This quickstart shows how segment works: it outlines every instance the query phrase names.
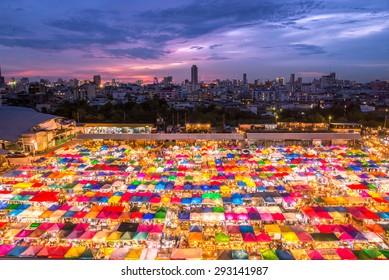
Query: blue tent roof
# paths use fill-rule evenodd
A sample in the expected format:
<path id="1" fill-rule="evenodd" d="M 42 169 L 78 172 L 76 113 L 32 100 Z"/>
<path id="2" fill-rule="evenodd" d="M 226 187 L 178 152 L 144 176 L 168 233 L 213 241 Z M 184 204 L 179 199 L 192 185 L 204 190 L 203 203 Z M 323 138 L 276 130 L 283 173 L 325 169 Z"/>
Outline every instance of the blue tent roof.
<path id="1" fill-rule="evenodd" d="M 240 227 L 240 232 L 243 233 L 254 233 L 254 230 L 252 226 L 246 225 L 242 225 L 238 226 Z"/>
<path id="2" fill-rule="evenodd" d="M 192 197 L 191 202 L 191 204 L 201 204 L 202 202 L 202 198 L 198 197 Z"/>
<path id="3" fill-rule="evenodd" d="M 154 219 L 155 214 L 151 213 L 145 213 L 142 218 L 144 220 L 150 220 Z"/>
<path id="4" fill-rule="evenodd" d="M 282 260 L 295 260 L 295 259 L 292 254 L 289 250 L 276 250 L 276 253 L 279 259 Z"/>
<path id="5" fill-rule="evenodd" d="M 21 253 L 22 254 L 29 246 L 15 246 L 10 252 L 6 254 L 6 257 L 19 257 Z"/>
<path id="6" fill-rule="evenodd" d="M 191 198 L 182 198 L 181 200 L 181 204 L 191 204 Z"/>
<path id="7" fill-rule="evenodd" d="M 238 205 L 242 205 L 243 203 L 243 202 L 242 198 L 233 198 L 232 201 L 233 204 Z"/>
<path id="8" fill-rule="evenodd" d="M 238 260 L 249 259 L 249 255 L 247 251 L 248 250 L 233 250 L 232 253 L 232 258 Z"/>
<path id="9" fill-rule="evenodd" d="M 179 213 L 178 215 L 178 219 L 181 220 L 189 220 L 190 218 L 190 213 Z"/>
<path id="10" fill-rule="evenodd" d="M 190 232 L 202 232 L 202 226 L 196 226 L 198 225 L 194 226 L 191 226 L 190 228 Z"/>

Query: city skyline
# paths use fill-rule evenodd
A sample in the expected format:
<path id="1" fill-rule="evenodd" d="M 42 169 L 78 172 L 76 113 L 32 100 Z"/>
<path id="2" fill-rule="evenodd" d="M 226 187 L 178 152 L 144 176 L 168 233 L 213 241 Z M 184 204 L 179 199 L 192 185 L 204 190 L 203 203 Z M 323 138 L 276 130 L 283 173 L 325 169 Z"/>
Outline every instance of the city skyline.
<path id="1" fill-rule="evenodd" d="M 389 48 L 384 44 L 389 38 L 389 3 L 376 0 L 367 2 L 346 0 L 338 1 L 252 1 L 168 1 L 160 2 L 151 0 L 126 2 L 92 1 L 58 3 L 54 6 L 47 0 L 37 3 L 21 0 L 3 4 L 0 13 L 0 52 L 2 72 L 6 79 L 23 77 L 56 79 L 60 77 L 67 79 L 73 78 L 90 79 L 95 75 L 101 75 L 103 82 L 114 78 L 125 81 L 143 80 L 151 83 L 155 77 L 173 76 L 175 82 L 191 79 L 191 65 L 198 65 L 198 81 L 211 81 L 217 78 L 240 78 L 246 72 L 248 81 L 273 79 L 279 76 L 289 77 L 291 72 L 307 81 L 335 71 L 339 78 L 364 82 L 378 79 L 387 80 L 389 76 Z"/>

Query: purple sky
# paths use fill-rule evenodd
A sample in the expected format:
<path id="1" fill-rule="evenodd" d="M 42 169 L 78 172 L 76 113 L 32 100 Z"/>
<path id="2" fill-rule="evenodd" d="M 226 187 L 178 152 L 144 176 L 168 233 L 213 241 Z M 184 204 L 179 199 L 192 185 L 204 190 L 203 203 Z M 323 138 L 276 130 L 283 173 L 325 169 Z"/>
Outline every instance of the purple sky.
<path id="1" fill-rule="evenodd" d="M 242 78 L 242 73 L 247 73 L 249 81 L 273 79 L 279 75 L 288 79 L 291 72 L 308 80 L 335 71 L 340 79 L 367 81 L 378 79 L 389 80 L 389 1 L 379 0 L 330 0 L 324 1 L 306 0 L 254 0 L 250 1 L 234 0 L 229 1 L 207 0 L 185 1 L 155 0 L 76 0 L 59 1 L 45 0 L 0 0 L 0 62 L 5 79 L 27 77 L 33 80 L 39 78 L 67 78 L 91 79 L 94 74 L 100 74 L 104 81 L 114 78 L 125 81 L 143 80 L 152 81 L 153 77 L 173 76 L 175 83 L 190 78 L 190 67 L 194 64 L 198 65 L 200 80 L 210 81 L 216 78 Z"/>

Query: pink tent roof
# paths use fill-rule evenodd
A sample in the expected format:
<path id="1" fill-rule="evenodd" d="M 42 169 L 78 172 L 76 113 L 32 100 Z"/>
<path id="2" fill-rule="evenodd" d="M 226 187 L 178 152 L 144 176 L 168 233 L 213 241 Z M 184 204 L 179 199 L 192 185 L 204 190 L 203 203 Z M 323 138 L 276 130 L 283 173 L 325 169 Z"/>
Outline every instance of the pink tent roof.
<path id="1" fill-rule="evenodd" d="M 264 232 L 260 233 L 258 236 L 257 234 L 256 240 L 257 238 L 257 242 L 271 242 L 272 239 L 271 238 L 267 233 Z"/>
<path id="2" fill-rule="evenodd" d="M 259 213 L 260 215 L 261 220 L 268 221 L 273 221 L 273 216 L 269 213 Z"/>
<path id="3" fill-rule="evenodd" d="M 236 220 L 238 219 L 238 215 L 235 213 L 234 213 L 229 212 L 225 213 L 225 219 L 228 220 Z"/>
<path id="4" fill-rule="evenodd" d="M 0 244 L 0 257 L 3 257 L 12 250 L 15 246 L 15 245 L 2 244 L 1 246 Z"/>
<path id="5" fill-rule="evenodd" d="M 55 223 L 46 231 L 60 231 L 65 225 L 64 223 Z"/>
<path id="6" fill-rule="evenodd" d="M 53 223 L 44 223 L 40 224 L 37 228 L 39 230 L 47 230 L 53 226 L 55 224 Z"/>
<path id="7" fill-rule="evenodd" d="M 311 260 L 323 260 L 325 259 L 322 255 L 318 250 L 308 250 L 307 253 Z"/>
<path id="8" fill-rule="evenodd" d="M 150 231 L 153 227 L 153 225 L 140 224 L 137 229 L 137 232 L 150 232 Z"/>
<path id="9" fill-rule="evenodd" d="M 351 250 L 347 248 L 338 248 L 334 250 L 336 251 L 336 253 L 342 258 L 340 259 L 347 260 L 357 260 L 357 257 L 353 254 Z"/>
<path id="10" fill-rule="evenodd" d="M 108 218 L 111 219 L 115 220 L 119 219 L 122 213 L 120 212 L 112 212 L 109 216 Z"/>
<path id="11" fill-rule="evenodd" d="M 232 225 L 228 225 L 227 228 L 228 233 L 232 234 L 233 233 L 240 233 L 240 227 L 238 226 Z"/>
<path id="12" fill-rule="evenodd" d="M 178 197 L 175 197 L 171 198 L 171 199 L 170 203 L 175 204 L 180 204 L 181 203 L 181 199 Z"/>
<path id="13" fill-rule="evenodd" d="M 313 239 L 308 232 L 295 232 L 295 233 L 301 242 L 313 242 Z"/>
<path id="14" fill-rule="evenodd" d="M 90 224 L 88 223 L 80 223 L 76 225 L 73 230 L 75 231 L 79 230 L 83 230 L 84 231 L 88 229 L 86 228 L 88 228 Z"/>
<path id="15" fill-rule="evenodd" d="M 28 230 L 24 229 L 18 233 L 15 237 L 16 238 L 24 238 L 31 234 L 34 230 Z"/>
<path id="16" fill-rule="evenodd" d="M 31 246 L 20 255 L 22 257 L 35 257 L 38 252 L 44 247 L 42 246 Z"/>
<path id="17" fill-rule="evenodd" d="M 332 227 L 331 225 L 321 224 L 319 225 L 315 225 L 317 229 L 318 229 L 320 233 L 332 233 L 333 231 L 332 232 Z"/>
<path id="18" fill-rule="evenodd" d="M 273 219 L 274 220 L 285 220 L 285 218 L 282 213 L 272 213 L 271 215 Z"/>
<path id="19" fill-rule="evenodd" d="M 239 220 L 249 220 L 249 217 L 247 213 L 238 213 L 240 214 L 233 213 L 236 215 L 236 219 Z"/>
<path id="20" fill-rule="evenodd" d="M 93 236 L 97 233 L 94 231 L 88 231 L 84 232 L 82 236 L 79 237 L 80 240 L 88 240 L 93 238 Z"/>
<path id="21" fill-rule="evenodd" d="M 319 219 L 326 220 L 333 220 L 333 217 L 328 214 L 329 213 L 322 211 L 324 212 L 315 212 L 316 214 L 319 218 Z"/>
<path id="22" fill-rule="evenodd" d="M 340 240 L 345 241 L 350 240 L 354 240 L 354 239 L 351 235 L 346 232 L 342 233 L 339 237 Z"/>
<path id="23" fill-rule="evenodd" d="M 164 228 L 164 225 L 162 224 L 157 224 L 159 225 L 154 225 L 152 229 L 151 228 L 150 233 L 162 233 Z"/>
<path id="24" fill-rule="evenodd" d="M 76 219 L 76 218 L 80 219 L 84 217 L 87 213 L 88 212 L 83 211 L 79 211 L 75 213 L 72 218 Z"/>
<path id="25" fill-rule="evenodd" d="M 258 242 L 256 236 L 252 233 L 242 233 L 242 237 L 244 242 L 251 243 L 256 242 L 254 243 Z"/>

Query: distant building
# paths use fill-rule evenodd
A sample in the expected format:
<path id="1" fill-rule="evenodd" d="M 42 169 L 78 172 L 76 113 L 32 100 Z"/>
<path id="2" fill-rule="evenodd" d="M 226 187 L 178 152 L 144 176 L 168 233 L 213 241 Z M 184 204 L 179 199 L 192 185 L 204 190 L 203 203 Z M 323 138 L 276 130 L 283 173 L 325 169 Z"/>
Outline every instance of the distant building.
<path id="1" fill-rule="evenodd" d="M 93 100 L 96 96 L 96 89 L 94 84 L 83 84 L 79 89 L 79 94 L 78 99 L 87 100 Z"/>
<path id="2" fill-rule="evenodd" d="M 1 70 L 1 64 L 0 66 L 0 85 L 6 84 L 5 83 L 5 79 L 2 75 Z"/>
<path id="3" fill-rule="evenodd" d="M 191 82 L 192 84 L 196 84 L 197 86 L 198 82 L 198 69 L 196 65 L 193 65 L 191 68 Z"/>
<path id="4" fill-rule="evenodd" d="M 101 76 L 99 75 L 94 75 L 93 79 L 93 83 L 97 86 L 100 86 L 101 84 Z"/>

